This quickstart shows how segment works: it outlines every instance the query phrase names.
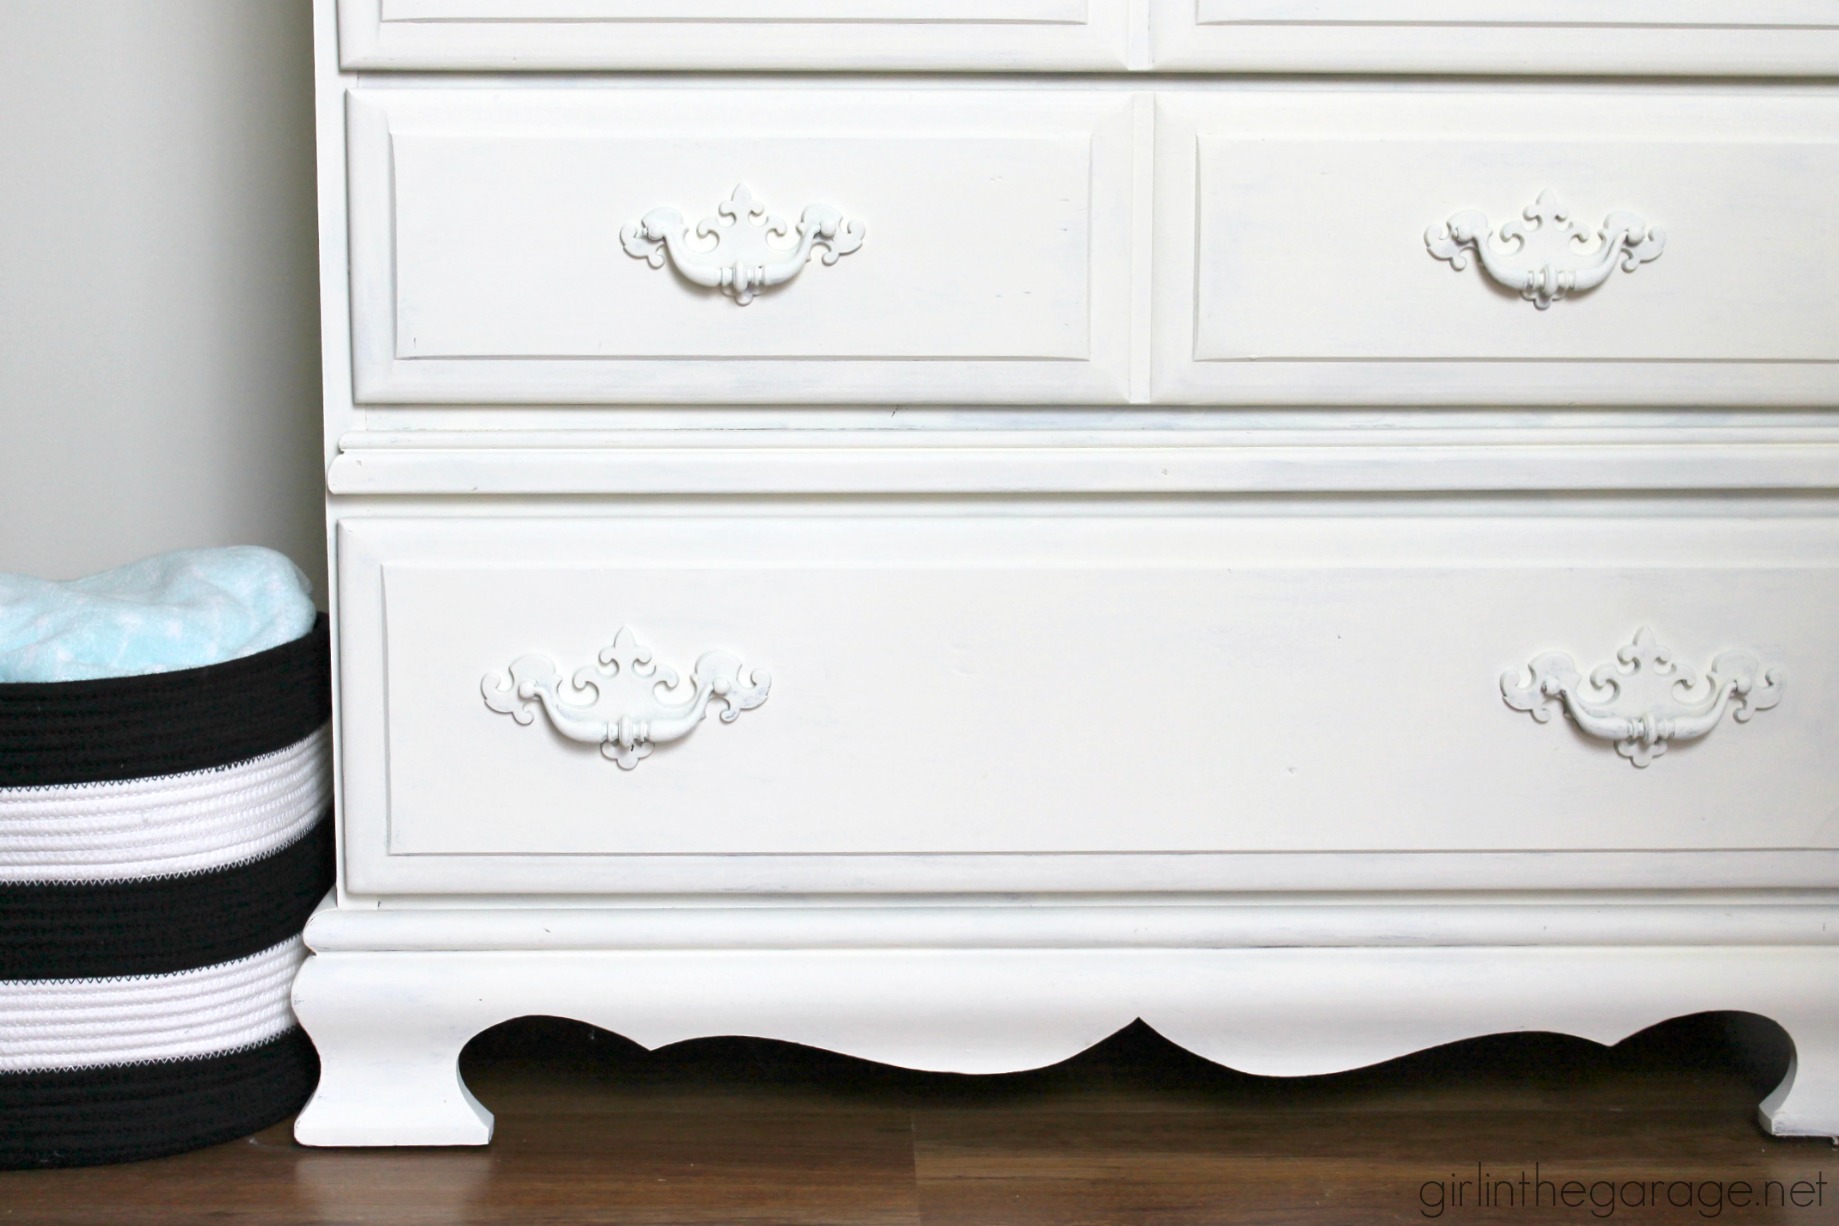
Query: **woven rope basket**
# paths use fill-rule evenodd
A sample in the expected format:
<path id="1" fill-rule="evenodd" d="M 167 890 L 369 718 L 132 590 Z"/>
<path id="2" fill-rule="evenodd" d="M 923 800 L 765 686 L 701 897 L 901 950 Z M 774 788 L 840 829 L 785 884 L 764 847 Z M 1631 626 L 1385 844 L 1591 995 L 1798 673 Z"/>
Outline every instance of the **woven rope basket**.
<path id="1" fill-rule="evenodd" d="M 298 933 L 332 879 L 328 633 L 324 616 L 310 634 L 275 649 L 210 667 L 107 680 L 0 685 L 0 1167 L 89 1165 L 169 1154 L 247 1135 L 299 1109 L 318 1075 L 315 1056 L 293 1017 L 287 994 L 304 952 Z"/>

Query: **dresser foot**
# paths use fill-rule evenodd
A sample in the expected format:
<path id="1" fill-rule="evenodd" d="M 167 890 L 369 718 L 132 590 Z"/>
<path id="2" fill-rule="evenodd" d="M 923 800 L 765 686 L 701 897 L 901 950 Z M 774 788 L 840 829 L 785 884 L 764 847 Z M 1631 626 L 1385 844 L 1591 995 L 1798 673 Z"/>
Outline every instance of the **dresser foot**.
<path id="1" fill-rule="evenodd" d="M 1809 1015 L 1803 1018 L 1776 1018 L 1788 1030 L 1796 1051 L 1783 1082 L 1759 1104 L 1759 1117 L 1764 1128 L 1775 1136 L 1830 1136 L 1839 1142 L 1839 1016 L 1833 1010 L 1819 1016 Z"/>
<path id="2" fill-rule="evenodd" d="M 417 989 L 418 975 L 391 983 L 387 959 L 326 957 L 310 957 L 296 980 L 292 997 L 296 1015 L 318 1049 L 322 1067 L 318 1088 L 295 1122 L 295 1140 L 311 1146 L 484 1145 L 492 1139 L 493 1117 L 468 1090 L 457 1071 L 460 1050 L 479 1027 L 448 999 L 436 1006 Z"/>

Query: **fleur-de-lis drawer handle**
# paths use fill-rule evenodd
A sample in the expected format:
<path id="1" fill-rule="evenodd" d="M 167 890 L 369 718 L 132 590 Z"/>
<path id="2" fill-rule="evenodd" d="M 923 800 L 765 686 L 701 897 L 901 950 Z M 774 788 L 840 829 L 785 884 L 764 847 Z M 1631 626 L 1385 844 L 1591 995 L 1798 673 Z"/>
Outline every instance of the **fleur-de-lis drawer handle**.
<path id="1" fill-rule="evenodd" d="M 1637 767 L 1646 767 L 1673 742 L 1703 738 L 1719 724 L 1727 708 L 1739 724 L 1780 703 L 1785 682 L 1782 668 L 1764 666 L 1749 652 L 1731 651 L 1717 656 L 1704 676 L 1660 645 L 1651 631 L 1643 627 L 1629 644 L 1618 649 L 1615 663 L 1597 667 L 1585 682 L 1569 654 L 1553 653 L 1538 656 L 1529 663 L 1530 683 L 1523 683 L 1517 670 L 1504 673 L 1499 684 L 1506 704 L 1544 724 L 1561 711 L 1591 737 L 1614 743 L 1618 753 Z"/>
<path id="2" fill-rule="evenodd" d="M 725 651 L 709 651 L 699 657 L 686 686 L 674 669 L 658 664 L 629 628 L 621 627 L 611 644 L 598 654 L 598 665 L 579 668 L 569 681 L 570 693 L 564 695 L 558 666 L 548 656 L 526 655 L 512 662 L 507 674 L 487 673 L 480 686 L 486 706 L 528 727 L 540 708 L 557 731 L 572 741 L 598 745 L 602 755 L 630 771 L 658 745 L 685 738 L 704 720 L 711 702 L 721 702 L 720 721 L 727 724 L 766 701 L 772 677 L 758 668 L 744 673 L 740 659 Z"/>
<path id="3" fill-rule="evenodd" d="M 695 284 L 722 291 L 740 305 L 748 305 L 760 290 L 789 282 L 801 272 L 816 251 L 827 266 L 862 247 L 867 227 L 861 221 L 846 221 L 839 210 L 827 204 L 809 204 L 794 227 L 782 216 L 770 215 L 745 185 L 737 185 L 728 201 L 718 204 L 716 214 L 703 218 L 691 231 L 679 209 L 658 207 L 621 231 L 622 246 L 629 255 L 646 260 L 654 268 L 661 268 L 667 257 L 680 275 Z"/>
<path id="4" fill-rule="evenodd" d="M 1548 188 L 1523 213 L 1524 221 L 1510 220 L 1493 233 L 1486 214 L 1474 208 L 1458 212 L 1441 226 L 1430 226 L 1424 237 L 1431 254 L 1459 271 L 1467 269 L 1471 249 L 1478 255 L 1487 276 L 1545 310 L 1552 302 L 1602 286 L 1618 265 L 1628 273 L 1662 255 L 1667 236 L 1631 211 L 1611 211 L 1594 235 L 1590 228 L 1571 219 L 1571 214 Z M 1592 237 L 1599 245 L 1590 249 Z"/>

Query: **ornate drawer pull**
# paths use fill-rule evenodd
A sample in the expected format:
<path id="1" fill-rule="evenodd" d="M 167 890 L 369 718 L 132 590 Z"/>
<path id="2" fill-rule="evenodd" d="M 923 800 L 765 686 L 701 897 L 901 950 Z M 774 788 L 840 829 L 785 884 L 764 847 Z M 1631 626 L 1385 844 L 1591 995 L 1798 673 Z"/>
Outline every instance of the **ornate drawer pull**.
<path id="1" fill-rule="evenodd" d="M 1659 644 L 1650 630 L 1641 628 L 1632 643 L 1617 650 L 1617 664 L 1604 664 L 1590 673 L 1587 692 L 1571 656 L 1561 653 L 1544 654 L 1530 662 L 1531 683 L 1522 685 L 1517 670 L 1502 674 L 1500 685 L 1505 703 L 1544 724 L 1560 709 L 1589 736 L 1614 743 L 1619 754 L 1641 768 L 1665 752 L 1670 742 L 1702 738 L 1718 725 L 1728 706 L 1737 722 L 1747 722 L 1755 712 L 1775 707 L 1782 698 L 1784 679 L 1781 667 L 1764 668 L 1753 655 L 1735 651 L 1717 655 L 1705 677 Z"/>
<path id="2" fill-rule="evenodd" d="M 567 702 L 559 692 L 560 674 L 552 659 L 538 655 L 523 656 L 510 664 L 509 675 L 488 672 L 480 684 L 485 703 L 493 711 L 510 715 L 519 725 L 530 726 L 539 705 L 557 731 L 573 741 L 598 745 L 603 755 L 630 771 L 657 745 L 685 738 L 703 721 L 712 698 L 725 704 L 718 717 L 725 724 L 766 701 L 772 677 L 761 669 L 743 674 L 740 660 L 727 652 L 709 651 L 697 659 L 686 696 L 678 693 L 679 675 L 670 667 L 654 664 L 651 651 L 640 644 L 629 628 L 621 627 L 612 644 L 598 654 L 599 667 L 587 666 L 576 670 L 569 684 L 579 702 Z"/>
<path id="3" fill-rule="evenodd" d="M 796 226 L 797 241 L 786 243 L 794 228 L 782 216 L 770 216 L 745 185 L 737 185 L 729 201 L 717 205 L 717 214 L 700 220 L 691 234 L 679 209 L 658 207 L 621 231 L 621 243 L 628 255 L 646 260 L 652 268 L 661 268 L 667 256 L 680 274 L 695 284 L 720 290 L 742 306 L 750 303 L 759 290 L 789 282 L 805 267 L 815 249 L 822 248 L 822 262 L 828 266 L 861 247 L 867 231 L 862 221 L 845 222 L 839 209 L 823 204 L 808 204 Z"/>
<path id="4" fill-rule="evenodd" d="M 1572 220 L 1549 188 L 1522 214 L 1529 225 L 1510 219 L 1493 235 L 1486 214 L 1473 208 L 1456 213 L 1441 227 L 1431 226 L 1424 237 L 1431 254 L 1461 272 L 1469 265 L 1468 249 L 1474 249 L 1489 277 L 1545 310 L 1556 300 L 1595 288 L 1607 280 L 1618 263 L 1627 273 L 1663 254 L 1666 238 L 1664 231 L 1650 228 L 1639 215 L 1625 211 L 1611 212 L 1596 235 L 1601 244 L 1593 250 L 1583 249 L 1592 236 L 1588 228 Z M 1496 247 L 1495 241 L 1513 246 Z"/>

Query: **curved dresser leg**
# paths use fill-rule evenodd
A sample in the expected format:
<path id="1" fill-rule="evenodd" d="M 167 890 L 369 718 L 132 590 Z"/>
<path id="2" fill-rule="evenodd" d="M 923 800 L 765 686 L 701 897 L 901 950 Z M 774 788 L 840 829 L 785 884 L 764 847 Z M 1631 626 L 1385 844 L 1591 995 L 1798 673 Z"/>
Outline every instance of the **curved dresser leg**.
<path id="1" fill-rule="evenodd" d="M 1760 1103 L 1759 1114 L 1763 1127 L 1775 1136 L 1828 1136 L 1839 1140 L 1839 1016 L 1828 1014 L 1792 1017 L 1774 1016 L 1794 1040 L 1794 1057 L 1781 1084 Z"/>
<path id="2" fill-rule="evenodd" d="M 392 984 L 386 974 L 388 955 L 318 954 L 307 959 L 295 981 L 293 999 L 296 1015 L 318 1049 L 322 1069 L 317 1090 L 295 1122 L 295 1138 L 304 1145 L 484 1145 L 492 1138 L 493 1117 L 468 1090 L 458 1073 L 458 1055 L 470 1037 L 483 1027 L 448 1007 L 434 1007 L 418 993 L 414 974 Z"/>

